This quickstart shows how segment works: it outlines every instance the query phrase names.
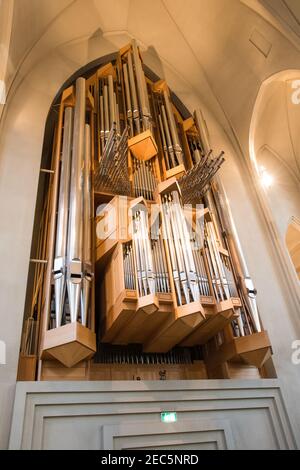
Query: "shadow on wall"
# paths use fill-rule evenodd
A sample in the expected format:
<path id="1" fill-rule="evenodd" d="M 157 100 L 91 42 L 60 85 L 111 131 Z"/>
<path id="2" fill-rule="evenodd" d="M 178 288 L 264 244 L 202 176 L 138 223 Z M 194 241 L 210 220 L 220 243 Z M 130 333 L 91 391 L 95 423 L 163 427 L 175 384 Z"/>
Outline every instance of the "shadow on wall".
<path id="1" fill-rule="evenodd" d="M 285 238 L 287 248 L 292 262 L 296 271 L 299 281 L 300 279 L 300 220 L 294 217 L 292 217 L 291 221 L 288 226 L 286 233 L 286 240 Z"/>
<path id="2" fill-rule="evenodd" d="M 166 79 L 163 65 L 159 56 L 154 46 L 149 46 L 145 52 L 142 52 L 143 58 L 145 62 L 151 70 L 155 71 L 156 75 L 161 79 Z"/>

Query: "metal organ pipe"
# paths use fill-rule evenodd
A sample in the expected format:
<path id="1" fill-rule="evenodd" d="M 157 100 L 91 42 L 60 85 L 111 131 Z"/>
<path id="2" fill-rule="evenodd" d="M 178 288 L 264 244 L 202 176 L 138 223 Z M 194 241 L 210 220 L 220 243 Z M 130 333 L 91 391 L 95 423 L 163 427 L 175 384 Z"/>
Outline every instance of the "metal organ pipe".
<path id="1" fill-rule="evenodd" d="M 167 114 L 170 127 L 171 134 L 173 142 L 173 147 L 178 163 L 181 164 L 183 163 L 182 156 L 182 149 L 180 145 L 178 135 L 177 128 L 175 120 L 168 93 L 165 89 L 163 93 L 164 94 L 164 98 L 166 109 Z"/>
<path id="2" fill-rule="evenodd" d="M 194 161 L 196 164 L 201 161 L 201 155 L 199 147 L 199 143 L 198 141 L 193 139 L 192 144 L 192 149 L 193 153 Z"/>
<path id="3" fill-rule="evenodd" d="M 219 177 L 217 177 L 218 185 L 220 189 L 222 197 L 224 200 L 224 204 L 221 204 L 220 195 L 221 194 L 217 195 L 217 201 L 219 206 L 223 209 L 221 213 L 223 219 L 224 226 L 228 229 L 230 229 L 236 250 L 238 258 L 238 263 L 240 266 L 240 273 L 243 277 L 245 288 L 247 292 L 248 301 L 250 313 L 257 332 L 261 332 L 262 330 L 256 300 L 256 293 L 253 282 L 250 276 L 244 256 L 241 245 L 233 219 L 230 208 L 228 204 L 225 191 L 221 181 Z"/>
<path id="4" fill-rule="evenodd" d="M 134 39 L 132 42 L 132 47 L 133 55 L 137 84 L 137 88 L 140 107 L 143 125 L 144 130 L 151 128 L 151 120 L 149 103 L 147 90 L 146 86 L 146 82 L 138 50 L 136 41 Z"/>
<path id="5" fill-rule="evenodd" d="M 176 290 L 178 304 L 182 306 L 182 291 L 186 304 L 200 299 L 200 294 L 196 269 L 193 256 L 190 238 L 185 219 L 177 190 L 170 194 L 165 194 L 162 198 L 162 203 L 164 226 L 166 234 L 169 250 L 174 282 Z"/>
<path id="6" fill-rule="evenodd" d="M 74 118 L 73 143 L 72 146 L 72 164 L 70 186 L 69 226 L 68 229 L 68 249 L 67 253 L 68 263 L 67 286 L 70 309 L 71 322 L 76 322 L 78 318 L 80 304 L 82 280 L 82 211 L 83 207 L 82 194 L 82 169 L 84 157 L 85 111 L 85 79 L 79 77 L 76 81 L 76 100 Z"/>
<path id="7" fill-rule="evenodd" d="M 161 108 L 163 121 L 168 150 L 172 164 L 173 167 L 177 166 L 176 165 L 173 147 L 171 139 L 171 137 L 168 122 L 164 105 L 162 105 Z"/>
<path id="8" fill-rule="evenodd" d="M 83 200 L 83 266 L 84 270 L 82 291 L 81 300 L 81 321 L 84 326 L 87 325 L 89 306 L 90 288 L 92 277 L 92 263 L 91 256 L 92 250 L 91 227 L 91 219 L 92 217 L 91 204 L 91 146 L 90 125 L 86 124 L 85 129 L 85 143 L 84 166 L 84 177 Z"/>
<path id="9" fill-rule="evenodd" d="M 259 333 L 261 330 L 261 326 L 254 292 L 255 292 L 252 281 L 248 273 L 241 247 L 230 211 L 228 207 L 226 207 L 227 214 L 226 221 L 230 228 L 232 233 L 239 259 L 241 263 L 244 276 L 244 284 L 248 294 L 248 303 L 251 316 L 256 329 Z M 207 155 L 210 151 L 210 144 L 206 124 L 201 110 L 196 110 L 194 113 L 194 117 L 201 140 L 204 152 Z M 230 286 L 228 282 L 224 283 L 224 278 L 226 281 L 226 268 L 219 254 L 214 250 L 216 254 L 218 271 L 220 278 L 219 280 L 228 298 L 230 294 Z M 245 335 L 244 324 L 240 315 L 237 320 L 240 332 L 241 335 Z M 208 191 L 207 195 L 208 203 L 212 206 L 211 195 Z M 218 177 L 219 186 L 222 190 L 224 195 L 224 190 Z M 222 212 L 224 218 L 224 209 Z"/>
<path id="10" fill-rule="evenodd" d="M 55 301 L 56 323 L 56 327 L 61 326 L 64 304 L 66 285 L 66 266 L 67 244 L 68 214 L 70 178 L 71 158 L 72 135 L 73 119 L 73 109 L 70 107 L 66 107 L 64 113 L 64 126 L 63 145 L 61 161 L 60 183 L 57 220 L 56 237 L 54 268 L 54 281 Z"/>
<path id="11" fill-rule="evenodd" d="M 116 93 L 114 93 L 114 107 L 115 111 L 116 127 L 117 135 L 119 139 L 120 137 L 120 127 L 119 112 L 119 108 L 116 97 Z"/>
<path id="12" fill-rule="evenodd" d="M 105 131 L 105 142 L 106 144 L 109 134 L 110 130 L 109 117 L 108 97 L 108 89 L 106 85 L 104 85 L 103 90 L 104 109 L 104 113 Z"/>
<path id="13" fill-rule="evenodd" d="M 166 141 L 165 134 L 163 126 L 162 119 L 160 114 L 158 114 L 159 126 L 160 127 L 162 144 L 165 158 L 165 161 L 167 169 L 170 169 L 168 151 Z"/>
<path id="14" fill-rule="evenodd" d="M 133 212 L 133 244 L 135 252 L 135 258 L 138 281 L 139 292 L 140 296 L 144 296 L 155 293 L 155 282 L 151 247 L 148 232 L 147 213 L 142 209 L 135 209 Z"/>
<path id="15" fill-rule="evenodd" d="M 128 71 L 127 65 L 125 62 L 123 65 L 123 69 L 124 83 L 126 99 L 127 113 L 127 119 L 129 123 L 130 131 L 130 135 L 133 136 L 133 123 L 132 108 L 130 92 L 129 84 Z"/>
<path id="16" fill-rule="evenodd" d="M 110 125 L 110 129 L 116 121 L 115 105 L 114 92 L 113 79 L 112 75 L 108 75 L 108 87 L 109 103 L 109 107 Z"/>
<path id="17" fill-rule="evenodd" d="M 173 203 L 173 208 L 176 218 L 177 224 L 179 231 L 179 235 L 183 248 L 183 254 L 185 265 L 187 275 L 191 294 L 194 301 L 199 300 L 200 296 L 196 271 L 190 240 L 190 235 L 188 231 L 187 225 L 181 204 L 180 203 L 179 196 L 177 191 L 172 191 Z"/>
<path id="18" fill-rule="evenodd" d="M 103 95 L 101 95 L 99 100 L 100 112 L 100 133 L 101 149 L 101 153 L 103 152 L 105 144 L 105 129 L 104 110 L 104 100 Z"/>
<path id="19" fill-rule="evenodd" d="M 133 106 L 133 117 L 137 133 L 141 133 L 140 124 L 140 117 L 138 103 L 134 74 L 133 67 L 131 52 L 129 51 L 127 56 L 128 58 L 129 81 L 131 93 Z"/>

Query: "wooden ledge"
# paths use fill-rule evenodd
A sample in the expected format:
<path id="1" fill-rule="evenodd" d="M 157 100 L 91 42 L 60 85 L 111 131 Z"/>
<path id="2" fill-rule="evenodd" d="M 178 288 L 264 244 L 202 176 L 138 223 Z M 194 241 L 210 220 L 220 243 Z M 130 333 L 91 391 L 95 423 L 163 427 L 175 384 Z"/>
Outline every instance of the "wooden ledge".
<path id="1" fill-rule="evenodd" d="M 144 312 L 150 315 L 156 312 L 159 308 L 159 302 L 157 296 L 154 294 L 150 294 L 142 297 L 139 297 L 137 303 L 137 312 L 143 311 Z"/>
<path id="2" fill-rule="evenodd" d="M 179 165 L 166 171 L 166 178 L 168 179 L 172 177 L 179 178 L 185 174 L 186 173 L 185 166 L 182 164 Z"/>
<path id="3" fill-rule="evenodd" d="M 88 328 L 77 322 L 76 322 L 46 331 L 43 342 L 41 358 L 52 356 L 52 358 L 56 359 L 67 367 L 71 367 L 81 361 L 92 357 L 96 350 L 96 335 Z"/>
<path id="4" fill-rule="evenodd" d="M 162 182 L 158 184 L 157 188 L 157 192 L 162 196 L 167 193 L 167 194 L 173 191 L 177 191 L 181 197 L 181 192 L 180 187 L 175 177 L 173 177 L 169 179 Z"/>
<path id="5" fill-rule="evenodd" d="M 146 161 L 154 157 L 158 153 L 158 149 L 153 135 L 150 130 L 147 130 L 129 139 L 128 140 L 128 146 L 131 152 L 137 160 Z"/>
<path id="6" fill-rule="evenodd" d="M 231 341 L 222 345 L 217 351 L 208 357 L 207 362 L 209 368 L 213 369 L 219 365 L 230 360 L 239 358 L 245 362 L 258 368 L 262 367 L 266 360 L 270 358 L 272 353 L 271 344 L 266 330 L 255 334 L 235 338 Z"/>

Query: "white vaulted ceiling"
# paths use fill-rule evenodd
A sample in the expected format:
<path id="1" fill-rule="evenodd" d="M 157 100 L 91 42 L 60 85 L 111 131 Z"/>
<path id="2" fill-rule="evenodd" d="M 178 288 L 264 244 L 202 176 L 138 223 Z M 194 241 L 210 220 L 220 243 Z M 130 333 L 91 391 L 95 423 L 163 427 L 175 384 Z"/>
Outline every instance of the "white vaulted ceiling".
<path id="1" fill-rule="evenodd" d="M 293 87 L 293 83 L 300 85 L 300 71 L 284 76 L 279 76 L 264 87 L 264 95 L 257 112 L 254 136 L 255 150 L 256 157 L 266 150 L 272 153 L 288 170 L 293 178 L 300 184 L 300 136 L 299 132 L 300 112 L 300 105 L 298 95 Z"/>
<path id="2" fill-rule="evenodd" d="M 296 25 L 291 33 L 287 18 L 297 24 L 299 11 L 297 0 L 272 0 L 272 6 L 268 0 L 76 0 L 14 0 L 14 17 L 11 42 L 8 81 L 11 94 L 25 76 L 47 55 L 59 53 L 61 60 L 71 65 L 74 70 L 101 54 L 115 51 L 131 37 L 135 37 L 142 46 L 145 63 L 161 76 L 166 78 L 183 99 L 188 87 L 210 111 L 228 134 L 247 152 L 249 128 L 254 105 L 261 83 L 272 74 L 285 69 L 300 69 L 300 38 L 297 44 Z M 192 107 L 187 97 L 187 107 Z"/>
<path id="3" fill-rule="evenodd" d="M 300 142 L 299 133 L 300 111 L 299 89 L 300 85 L 300 71 L 290 71 L 277 74 L 265 83 L 261 89 L 254 112 L 251 127 L 251 140 L 253 144 L 253 157 L 257 163 L 258 175 L 265 171 L 272 180 L 272 184 L 266 188 L 266 194 L 281 237 L 285 240 L 286 232 L 292 217 L 300 218 L 300 200 L 299 196 L 300 182 Z"/>

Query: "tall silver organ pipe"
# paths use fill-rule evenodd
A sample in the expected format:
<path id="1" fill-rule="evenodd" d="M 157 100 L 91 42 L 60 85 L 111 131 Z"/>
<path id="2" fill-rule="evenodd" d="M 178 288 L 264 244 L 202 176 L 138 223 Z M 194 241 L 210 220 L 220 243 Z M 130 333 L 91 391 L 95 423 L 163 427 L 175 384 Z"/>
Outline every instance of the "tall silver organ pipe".
<path id="1" fill-rule="evenodd" d="M 215 293 L 218 299 L 223 301 L 224 300 L 230 299 L 231 295 L 229 289 L 228 283 L 226 277 L 225 270 L 220 253 L 219 252 L 214 230 L 213 222 L 208 221 L 210 222 L 206 222 L 206 241 L 208 248 L 208 258 L 211 265 L 212 279 L 213 284 L 215 289 Z"/>
<path id="2" fill-rule="evenodd" d="M 100 143 L 101 153 L 104 148 L 105 144 L 105 129 L 104 110 L 104 99 L 103 95 L 100 95 L 99 99 L 100 117 Z"/>
<path id="3" fill-rule="evenodd" d="M 177 191 L 172 191 L 173 205 L 173 209 L 175 217 L 175 222 L 177 223 L 179 234 L 179 238 L 181 242 L 184 262 L 188 280 L 191 295 L 193 300 L 199 300 L 200 294 L 198 284 L 198 282 L 191 244 L 190 240 L 190 236 L 185 217 Z"/>
<path id="4" fill-rule="evenodd" d="M 91 256 L 92 250 L 91 227 L 92 214 L 91 207 L 91 142 L 90 127 L 87 123 L 85 126 L 85 143 L 84 166 L 84 176 L 83 199 L 83 272 L 84 270 L 81 300 L 81 323 L 87 327 L 90 293 L 90 288 L 92 277 L 92 263 Z"/>
<path id="5" fill-rule="evenodd" d="M 162 105 L 161 108 L 163 122 L 164 130 L 166 138 L 167 147 L 170 158 L 172 168 L 173 166 L 174 168 L 177 164 L 175 160 L 174 149 L 171 138 L 168 122 L 166 113 L 164 105 Z"/>
<path id="6" fill-rule="evenodd" d="M 84 146 L 85 122 L 85 79 L 80 77 L 76 81 L 76 100 L 74 118 L 73 143 L 72 148 L 72 164 L 70 186 L 69 222 L 68 237 L 68 247 L 67 256 L 68 260 L 67 283 L 71 322 L 77 322 L 80 307 L 82 280 L 82 212 L 83 206 L 82 189 L 82 169 L 84 158 L 85 144 Z"/>
<path id="7" fill-rule="evenodd" d="M 109 107 L 110 125 L 110 129 L 116 122 L 115 103 L 113 80 L 113 79 L 112 75 L 108 75 L 108 85 L 109 103 Z"/>
<path id="8" fill-rule="evenodd" d="M 105 138 L 105 142 L 106 144 L 109 134 L 110 130 L 109 115 L 108 96 L 108 89 L 107 85 L 104 85 L 103 90 L 103 95 L 104 113 L 104 117 L 105 133 L 104 131 Z"/>
<path id="9" fill-rule="evenodd" d="M 140 122 L 140 118 L 138 102 L 137 94 L 136 90 L 135 79 L 132 60 L 131 52 L 129 51 L 127 55 L 128 59 L 128 60 L 129 82 L 132 99 L 133 109 L 133 117 L 135 126 L 137 133 L 141 133 Z"/>
<path id="10" fill-rule="evenodd" d="M 164 93 L 164 98 L 168 120 L 171 135 L 173 143 L 173 147 L 178 163 L 181 164 L 183 163 L 183 157 L 182 159 L 183 154 L 178 135 L 177 128 L 170 100 L 167 90 L 164 90 L 163 95 Z"/>
<path id="11" fill-rule="evenodd" d="M 124 84 L 126 101 L 127 115 L 127 119 L 129 124 L 130 134 L 132 137 L 133 135 L 133 123 L 132 106 L 130 92 L 129 81 L 128 72 L 128 68 L 126 63 L 124 63 L 123 66 Z"/>
<path id="12" fill-rule="evenodd" d="M 142 67 L 141 61 L 140 59 L 137 45 L 136 40 L 133 40 L 132 43 L 133 56 L 137 83 L 137 88 L 139 101 L 139 105 L 141 113 L 143 128 L 144 131 L 151 128 L 151 119 L 149 102 L 148 97 L 146 81 Z"/>
<path id="13" fill-rule="evenodd" d="M 100 153 L 103 158 L 105 149 L 109 136 L 111 129 L 116 128 L 117 135 L 120 140 L 121 134 L 120 120 L 119 111 L 119 106 L 117 98 L 117 94 L 114 87 L 114 82 L 113 75 L 109 74 L 107 77 L 102 77 L 99 81 L 99 112 L 100 116 L 99 120 L 100 126 Z"/>
<path id="14" fill-rule="evenodd" d="M 161 140 L 164 153 L 166 167 L 168 171 L 170 169 L 169 158 L 167 144 L 164 130 L 163 125 L 162 119 L 160 114 L 158 114 L 159 129 L 160 129 L 161 136 Z"/>
<path id="15" fill-rule="evenodd" d="M 181 146 L 176 123 L 168 90 L 164 89 L 162 94 L 157 93 L 156 98 L 158 113 L 158 122 L 162 145 L 164 153 L 167 170 L 174 168 L 179 165 L 183 164 L 183 151 Z"/>
<path id="16" fill-rule="evenodd" d="M 243 277 L 244 285 L 248 295 L 247 296 L 248 304 L 252 319 L 255 326 L 257 332 L 261 332 L 262 330 L 256 299 L 256 291 L 253 282 L 249 273 L 247 265 L 244 257 L 241 245 L 237 232 L 230 208 L 228 204 L 225 190 L 219 177 L 216 177 L 220 193 L 216 194 L 218 204 L 222 210 L 221 214 L 225 228 L 231 232 L 235 245 L 237 253 L 238 258 L 240 265 Z"/>
<path id="17" fill-rule="evenodd" d="M 56 323 L 56 327 L 61 326 L 63 312 L 66 287 L 66 266 L 67 244 L 68 215 L 69 199 L 70 176 L 71 160 L 72 133 L 73 123 L 73 109 L 70 107 L 66 107 L 64 113 L 64 124 L 63 145 L 61 161 L 60 182 L 57 220 L 56 239 L 54 266 L 53 272 L 54 276 L 54 280 Z"/>
<path id="18" fill-rule="evenodd" d="M 128 126 L 130 130 L 130 135 L 132 136 L 148 130 L 152 130 L 152 119 L 150 110 L 150 106 L 147 88 L 147 84 L 137 44 L 135 40 L 133 40 L 129 49 L 124 55 L 122 59 L 122 68 L 124 84 L 126 106 Z"/>

